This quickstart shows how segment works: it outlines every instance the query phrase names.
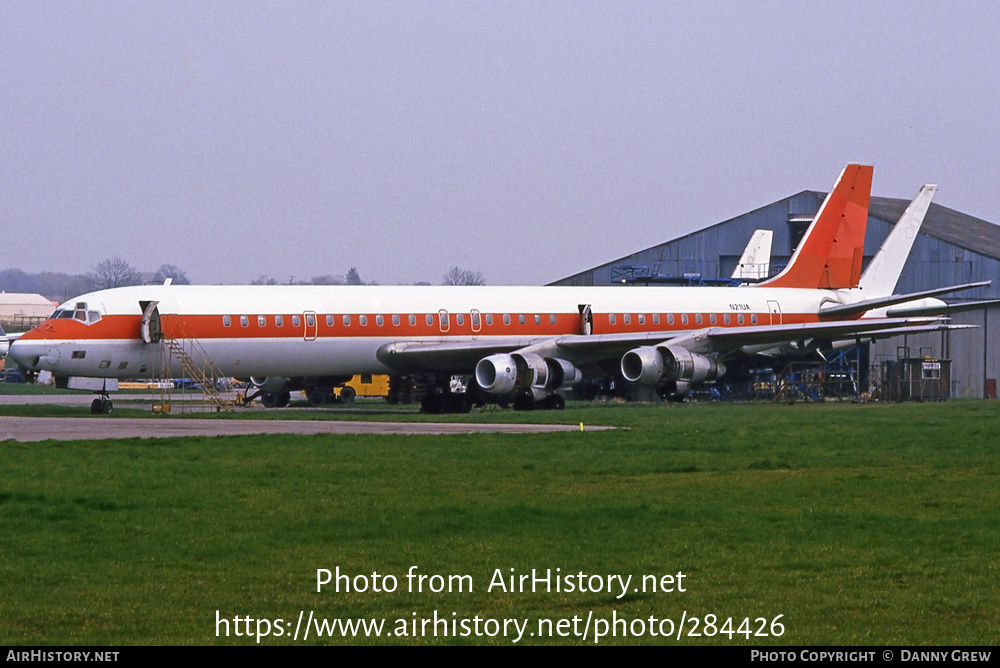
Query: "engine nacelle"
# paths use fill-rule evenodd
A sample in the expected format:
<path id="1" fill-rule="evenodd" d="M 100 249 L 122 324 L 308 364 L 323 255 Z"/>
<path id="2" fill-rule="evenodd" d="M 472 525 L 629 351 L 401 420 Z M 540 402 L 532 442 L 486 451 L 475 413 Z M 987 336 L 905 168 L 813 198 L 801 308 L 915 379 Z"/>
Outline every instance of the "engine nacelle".
<path id="1" fill-rule="evenodd" d="M 480 360 L 475 369 L 476 382 L 482 390 L 490 394 L 503 395 L 511 394 L 517 390 L 531 388 L 542 391 L 552 391 L 557 389 L 571 387 L 581 380 L 582 374 L 571 362 L 557 358 L 545 358 L 533 353 L 495 354 Z"/>
<path id="2" fill-rule="evenodd" d="M 486 392 L 493 394 L 507 394 L 513 391 L 517 386 L 517 364 L 510 354 L 495 354 L 479 360 L 475 369 L 475 378 L 479 387 Z"/>
<path id="3" fill-rule="evenodd" d="M 654 347 L 646 346 L 628 351 L 621 359 L 621 369 L 623 377 L 632 384 L 647 387 L 657 387 L 669 382 L 685 383 L 689 386 L 716 379 L 724 375 L 726 369 L 724 364 L 712 358 L 677 347 L 663 346 Z"/>
<path id="4" fill-rule="evenodd" d="M 265 377 L 250 377 L 250 383 L 262 391 L 276 392 L 284 390 L 288 385 L 288 379 L 284 377 L 274 376 L 269 376 Z"/>

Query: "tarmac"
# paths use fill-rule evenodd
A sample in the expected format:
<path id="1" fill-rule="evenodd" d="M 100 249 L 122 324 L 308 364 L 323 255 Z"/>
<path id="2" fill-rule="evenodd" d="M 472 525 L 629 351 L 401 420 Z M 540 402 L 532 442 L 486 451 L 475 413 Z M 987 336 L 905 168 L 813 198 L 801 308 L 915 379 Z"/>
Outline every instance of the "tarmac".
<path id="1" fill-rule="evenodd" d="M 338 434 L 443 435 L 494 433 L 549 433 L 581 430 L 580 424 L 524 424 L 366 421 L 233 419 L 187 418 L 170 415 L 147 418 L 131 418 L 98 415 L 87 417 L 0 417 L 0 441 L 13 440 L 22 442 L 120 439 L 127 438 L 160 438 L 194 436 L 232 436 L 260 434 Z M 93 399 L 92 395 L 0 395 L 0 405 L 23 405 L 36 404 L 88 406 Z M 150 395 L 121 395 L 113 397 L 117 407 L 122 407 L 127 400 L 130 408 L 150 407 L 152 403 Z M 373 413 L 371 408 L 338 407 L 329 409 L 285 409 L 299 411 L 330 410 L 340 412 Z M 585 431 L 605 430 L 612 427 L 586 426 Z M 192 405 L 183 407 L 186 412 L 198 408 Z"/>

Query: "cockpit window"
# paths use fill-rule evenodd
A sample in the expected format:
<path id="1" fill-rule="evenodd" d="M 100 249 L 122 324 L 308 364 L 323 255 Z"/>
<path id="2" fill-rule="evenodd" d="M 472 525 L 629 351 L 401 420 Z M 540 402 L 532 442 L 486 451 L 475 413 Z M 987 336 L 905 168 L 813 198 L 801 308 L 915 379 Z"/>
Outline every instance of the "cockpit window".
<path id="1" fill-rule="evenodd" d="M 101 315 L 99 311 L 93 310 L 87 310 L 87 305 L 84 303 L 77 303 L 75 309 L 62 308 L 58 309 L 52 314 L 51 319 L 74 319 L 88 325 L 95 323 L 101 320 Z"/>

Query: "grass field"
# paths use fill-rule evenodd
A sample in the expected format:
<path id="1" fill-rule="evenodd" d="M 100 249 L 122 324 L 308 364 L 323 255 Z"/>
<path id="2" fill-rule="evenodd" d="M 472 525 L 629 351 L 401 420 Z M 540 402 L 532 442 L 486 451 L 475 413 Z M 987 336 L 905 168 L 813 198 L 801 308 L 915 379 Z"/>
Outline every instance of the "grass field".
<path id="1" fill-rule="evenodd" d="M 1000 403 L 978 401 L 903 405 L 575 405 L 560 413 L 475 413 L 462 420 L 581 422 L 625 427 L 615 431 L 534 435 L 243 437 L 0 444 L 0 644 L 254 644 L 257 638 L 235 635 L 262 620 L 282 620 L 284 636 L 261 638 L 261 644 L 512 643 L 513 637 L 441 637 L 419 620 L 516 619 L 528 625 L 519 643 L 593 644 L 598 620 L 645 620 L 625 637 L 603 637 L 600 644 L 997 644 L 1000 525 Z M 633 576 L 629 589 L 642 586 L 642 576 L 684 573 L 684 592 L 607 592 L 488 592 L 496 568 L 505 576 L 558 568 L 561 574 Z M 322 619 L 384 619 L 386 632 L 417 621 L 418 637 L 290 639 L 301 610 Z M 316 590 L 317 568 L 346 573 L 397 577 L 396 592 Z M 472 592 L 408 592 L 406 573 L 414 565 L 422 575 L 469 575 Z M 563 631 L 574 630 L 581 632 L 589 616 L 589 636 L 535 635 L 539 620 L 565 621 Z M 676 624 L 686 619 L 680 639 L 650 635 L 649 617 Z M 216 637 L 217 616 L 228 620 L 229 636 Z"/>

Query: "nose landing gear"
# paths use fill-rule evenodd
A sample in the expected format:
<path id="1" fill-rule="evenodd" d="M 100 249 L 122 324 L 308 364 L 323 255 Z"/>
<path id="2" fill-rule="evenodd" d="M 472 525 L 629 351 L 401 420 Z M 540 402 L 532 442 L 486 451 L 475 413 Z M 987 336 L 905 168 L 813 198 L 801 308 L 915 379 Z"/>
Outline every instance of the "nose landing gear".
<path id="1" fill-rule="evenodd" d="M 99 414 L 104 415 L 108 415 L 112 414 L 113 408 L 113 404 L 108 394 L 103 394 L 99 397 L 94 399 L 91 405 L 90 410 L 91 414 L 97 415 Z"/>

